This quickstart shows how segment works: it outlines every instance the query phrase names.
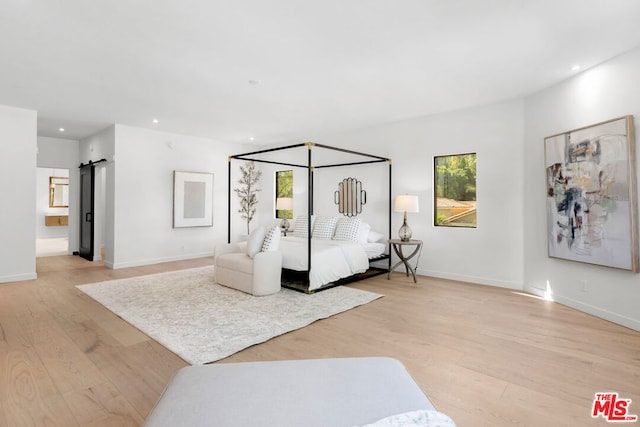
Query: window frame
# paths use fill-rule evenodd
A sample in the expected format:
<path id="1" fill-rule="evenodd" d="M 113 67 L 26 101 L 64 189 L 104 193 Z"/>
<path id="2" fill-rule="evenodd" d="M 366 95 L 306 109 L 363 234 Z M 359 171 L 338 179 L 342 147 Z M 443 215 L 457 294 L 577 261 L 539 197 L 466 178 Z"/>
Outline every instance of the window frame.
<path id="1" fill-rule="evenodd" d="M 477 152 L 460 153 L 434 156 L 433 161 L 433 227 L 439 227 L 467 228 L 476 229 L 477 227 Z M 443 166 L 440 162 L 444 159 L 463 158 L 469 156 L 473 156 L 473 165 L 472 169 L 468 167 L 468 163 L 464 168 L 455 168 L 458 170 L 470 170 L 466 174 L 473 172 L 473 182 L 470 187 L 468 182 L 464 187 L 464 189 L 459 187 L 464 182 L 464 178 L 457 178 L 458 182 L 455 183 L 457 187 L 445 192 L 440 190 L 441 186 L 447 184 L 439 182 L 442 180 L 440 166 Z M 447 206 L 438 203 L 438 199 L 442 199 L 451 200 L 451 204 Z M 459 194 L 465 194 L 461 197 L 445 197 L 447 192 L 451 195 Z M 448 209 L 452 214 L 445 216 L 442 212 Z M 463 221 L 448 221 L 451 218 L 461 219 Z M 454 175 L 450 177 L 456 179 Z M 471 178 L 467 175 L 466 179 Z"/>
<path id="2" fill-rule="evenodd" d="M 285 214 L 287 219 L 293 218 L 293 209 L 289 210 L 280 210 L 276 209 L 277 199 L 281 197 L 288 197 L 293 198 L 293 169 L 288 169 L 286 170 L 276 170 L 274 173 L 274 200 L 273 198 L 274 206 L 274 217 L 277 219 L 283 219 Z M 282 193 L 280 191 L 280 185 L 279 180 L 287 177 L 280 176 L 280 174 L 288 172 L 290 183 L 289 190 Z"/>

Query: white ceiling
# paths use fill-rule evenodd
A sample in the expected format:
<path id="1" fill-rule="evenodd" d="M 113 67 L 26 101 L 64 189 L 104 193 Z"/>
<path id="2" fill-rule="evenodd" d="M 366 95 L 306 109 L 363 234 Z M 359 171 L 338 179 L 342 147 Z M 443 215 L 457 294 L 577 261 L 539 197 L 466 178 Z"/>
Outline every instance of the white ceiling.
<path id="1" fill-rule="evenodd" d="M 0 11 L 0 104 L 38 110 L 38 135 L 80 139 L 114 123 L 207 137 L 223 141 L 264 144 L 280 141 L 308 141 L 326 133 L 348 130 L 520 97 L 543 89 L 575 74 L 570 67 L 579 63 L 583 70 L 640 45 L 640 1 L 636 0 L 257 0 L 2 0 Z"/>

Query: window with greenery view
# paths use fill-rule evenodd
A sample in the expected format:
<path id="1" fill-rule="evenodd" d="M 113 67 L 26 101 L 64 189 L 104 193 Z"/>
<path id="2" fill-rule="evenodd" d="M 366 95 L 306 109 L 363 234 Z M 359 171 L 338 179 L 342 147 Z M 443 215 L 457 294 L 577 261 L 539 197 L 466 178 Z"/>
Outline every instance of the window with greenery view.
<path id="1" fill-rule="evenodd" d="M 453 155 L 434 157 L 434 185 L 435 189 L 434 212 L 434 225 L 439 226 L 466 227 L 476 228 L 476 153 Z"/>
<path id="2" fill-rule="evenodd" d="M 285 170 L 283 171 L 276 171 L 275 176 L 275 186 L 276 190 L 275 194 L 276 202 L 278 198 L 293 198 L 293 170 Z M 293 218 L 293 210 L 281 210 L 275 209 L 275 218 L 285 218 L 289 219 Z M 273 204 L 276 206 L 276 203 Z"/>

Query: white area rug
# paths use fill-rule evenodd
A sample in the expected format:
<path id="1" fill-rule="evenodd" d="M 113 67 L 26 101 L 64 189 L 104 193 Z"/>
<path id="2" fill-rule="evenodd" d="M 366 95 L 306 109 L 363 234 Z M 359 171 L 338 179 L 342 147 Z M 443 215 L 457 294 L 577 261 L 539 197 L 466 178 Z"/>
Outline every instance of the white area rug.
<path id="1" fill-rule="evenodd" d="M 373 301 L 382 295 L 342 286 L 309 295 L 283 288 L 279 293 L 269 296 L 257 297 L 215 284 L 213 277 L 213 267 L 199 268 L 82 285 L 76 286 L 81 290 L 142 331 L 193 365 L 203 364 L 224 358 L 252 345 L 266 341 L 273 337 L 308 325 L 313 322 Z"/>

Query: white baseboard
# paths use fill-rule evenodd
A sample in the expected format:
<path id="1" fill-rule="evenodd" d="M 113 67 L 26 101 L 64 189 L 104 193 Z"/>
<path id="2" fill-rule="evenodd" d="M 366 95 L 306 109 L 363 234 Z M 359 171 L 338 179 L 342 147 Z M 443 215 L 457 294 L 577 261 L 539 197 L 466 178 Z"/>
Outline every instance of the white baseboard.
<path id="1" fill-rule="evenodd" d="M 164 263 L 169 262 L 179 261 L 191 259 L 201 258 L 213 256 L 213 252 L 206 252 L 204 253 L 192 254 L 158 258 L 142 260 L 138 260 L 114 263 L 105 261 L 105 265 L 109 268 L 115 269 L 119 269 L 140 266 Z"/>
<path id="2" fill-rule="evenodd" d="M 0 283 L 16 282 L 21 281 L 33 280 L 37 279 L 37 273 L 33 272 L 35 273 L 27 273 L 8 276 L 0 276 Z"/>
<path id="3" fill-rule="evenodd" d="M 428 270 L 422 270 L 418 269 L 418 274 L 427 276 L 493 286 L 517 290 L 521 290 L 542 298 L 549 298 L 555 302 L 594 316 L 640 332 L 640 319 L 636 319 L 628 317 L 588 304 L 573 299 L 562 295 L 552 294 L 548 295 L 545 290 L 512 282 L 490 279 L 482 277 L 471 276 Z"/>
<path id="4" fill-rule="evenodd" d="M 635 319 L 620 315 L 598 307 L 561 295 L 551 293 L 549 296 L 553 301 L 599 318 L 610 321 L 619 325 L 638 331 L 640 331 L 640 319 Z M 525 291 L 544 298 L 546 292 L 538 288 L 526 286 Z"/>
<path id="5" fill-rule="evenodd" d="M 439 271 L 418 269 L 417 274 L 433 277 L 452 280 L 499 287 L 517 290 L 523 290 L 523 284 L 521 283 L 500 280 L 475 276 L 470 276 Z"/>

